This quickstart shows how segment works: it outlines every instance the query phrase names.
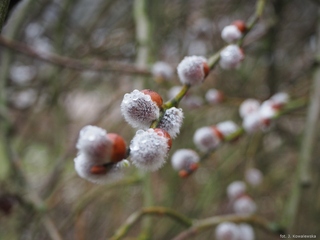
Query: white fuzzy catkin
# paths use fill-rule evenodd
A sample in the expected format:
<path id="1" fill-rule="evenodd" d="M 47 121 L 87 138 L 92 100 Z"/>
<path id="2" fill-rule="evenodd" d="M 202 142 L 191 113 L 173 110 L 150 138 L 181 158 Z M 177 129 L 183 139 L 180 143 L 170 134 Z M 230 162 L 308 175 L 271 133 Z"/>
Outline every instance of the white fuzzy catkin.
<path id="1" fill-rule="evenodd" d="M 272 100 L 277 104 L 282 106 L 283 105 L 287 103 L 288 103 L 288 102 L 290 98 L 288 94 L 284 92 L 281 92 L 277 93 L 270 97 L 270 100 Z"/>
<path id="2" fill-rule="evenodd" d="M 229 26 L 224 27 L 221 33 L 221 35 L 222 39 L 228 43 L 230 43 L 234 42 L 238 40 L 242 37 L 242 33 L 241 32 L 238 28 L 237 26 L 233 25 L 227 25 Z"/>
<path id="3" fill-rule="evenodd" d="M 249 98 L 251 99 L 247 99 L 242 102 L 239 108 L 239 113 L 242 118 L 243 118 L 250 114 L 259 110 L 260 106 L 260 102 L 258 100 Z"/>
<path id="4" fill-rule="evenodd" d="M 227 190 L 227 195 L 230 200 L 233 200 L 239 197 L 245 193 L 246 191 L 246 184 L 242 181 L 235 181 L 228 185 Z"/>
<path id="5" fill-rule="evenodd" d="M 278 109 L 276 107 L 276 103 L 272 100 L 265 100 L 261 105 L 259 109 L 259 112 L 261 119 L 271 119 L 276 116 L 277 112 L 278 114 Z"/>
<path id="6" fill-rule="evenodd" d="M 254 240 L 255 238 L 255 234 L 253 229 L 252 226 L 248 224 L 243 223 L 238 225 L 239 231 L 239 236 L 238 240 Z"/>
<path id="7" fill-rule="evenodd" d="M 159 117 L 160 110 L 156 103 L 152 101 L 150 95 L 145 94 L 138 90 L 135 90 L 130 93 L 125 94 L 123 100 L 121 104 L 121 112 L 125 119 L 131 126 L 135 128 L 146 129 L 150 126 L 153 121 Z"/>
<path id="8" fill-rule="evenodd" d="M 207 152 L 208 151 L 213 150 L 218 147 L 221 141 L 219 137 L 213 129 L 212 127 L 204 127 L 197 129 L 194 135 L 193 139 L 194 143 L 197 147 L 197 148 L 203 152 Z"/>
<path id="9" fill-rule="evenodd" d="M 166 110 L 166 111 L 163 117 L 160 122 L 158 127 L 168 132 L 172 139 L 176 138 L 179 133 L 180 133 L 180 129 L 182 125 L 183 121 L 183 116 L 184 118 L 183 112 L 181 108 L 172 107 L 172 108 Z"/>
<path id="10" fill-rule="evenodd" d="M 172 79 L 174 71 L 172 67 L 167 63 L 166 62 L 158 61 L 152 66 L 152 70 L 151 70 L 154 77 L 160 77 L 166 80 Z"/>
<path id="11" fill-rule="evenodd" d="M 208 103 L 212 104 L 216 104 L 221 102 L 223 99 L 223 95 L 219 90 L 215 89 L 210 89 L 206 92 L 205 96 L 205 100 L 206 99 Z"/>
<path id="12" fill-rule="evenodd" d="M 75 169 L 78 175 L 82 178 L 94 183 L 101 184 L 114 180 L 118 179 L 123 176 L 120 172 L 121 165 L 119 164 L 120 163 L 111 165 L 108 169 L 105 174 L 94 174 L 90 172 L 91 168 L 95 166 L 96 166 L 96 159 L 88 154 L 87 154 L 83 152 L 79 152 L 76 158 L 74 159 Z"/>
<path id="13" fill-rule="evenodd" d="M 254 187 L 258 186 L 262 183 L 263 177 L 263 175 L 261 171 L 255 168 L 249 168 L 245 173 L 245 179 L 247 183 Z"/>
<path id="14" fill-rule="evenodd" d="M 224 223 L 220 223 L 216 228 L 215 233 L 216 240 L 238 240 L 238 239 L 240 232 L 238 227 L 235 223 L 229 222 L 222 222 Z"/>
<path id="15" fill-rule="evenodd" d="M 239 126 L 237 124 L 230 120 L 226 121 L 224 121 L 217 124 L 216 125 L 217 130 L 220 131 L 224 138 L 232 134 L 233 134 L 239 130 Z"/>
<path id="16" fill-rule="evenodd" d="M 262 129 L 262 125 L 260 113 L 258 112 L 254 112 L 250 114 L 245 116 L 245 119 L 244 117 L 242 125 L 245 131 L 249 133 L 253 133 L 258 131 Z"/>
<path id="17" fill-rule="evenodd" d="M 254 213 L 257 209 L 257 207 L 255 203 L 250 197 L 246 196 L 242 196 L 234 201 L 233 206 L 233 210 L 234 208 L 235 213 L 243 215 L 250 215 Z"/>
<path id="18" fill-rule="evenodd" d="M 107 131 L 101 128 L 94 126 L 89 125 L 84 127 L 80 130 L 80 131 L 78 140 L 76 146 L 80 153 L 84 153 L 89 156 L 94 160 L 96 164 L 100 164 L 107 163 L 110 159 L 110 155 L 112 148 L 112 142 L 107 136 Z"/>
<path id="19" fill-rule="evenodd" d="M 234 69 L 239 67 L 241 62 L 244 58 L 244 55 L 241 50 L 237 45 L 229 45 L 221 51 L 220 55 L 220 59 L 219 63 L 222 69 Z"/>
<path id="20" fill-rule="evenodd" d="M 185 169 L 187 169 L 191 164 L 198 163 L 200 159 L 199 155 L 194 151 L 190 149 L 179 149 L 172 155 L 171 159 L 171 163 L 174 170 L 179 171 Z"/>
<path id="21" fill-rule="evenodd" d="M 148 171 L 153 171 L 157 170 L 163 166 L 166 160 L 167 153 L 169 149 L 168 140 L 165 136 L 161 136 L 156 132 L 152 129 L 145 130 L 147 131 L 142 130 L 138 130 L 135 135 L 131 142 L 130 147 L 130 154 L 132 163 L 138 168 Z"/>
<path id="22" fill-rule="evenodd" d="M 206 76 L 204 65 L 205 64 L 207 64 L 207 60 L 203 57 L 197 56 L 187 56 L 180 62 L 177 68 L 177 70 L 181 83 L 186 84 L 192 85 L 196 85 L 201 84 L 204 80 Z"/>

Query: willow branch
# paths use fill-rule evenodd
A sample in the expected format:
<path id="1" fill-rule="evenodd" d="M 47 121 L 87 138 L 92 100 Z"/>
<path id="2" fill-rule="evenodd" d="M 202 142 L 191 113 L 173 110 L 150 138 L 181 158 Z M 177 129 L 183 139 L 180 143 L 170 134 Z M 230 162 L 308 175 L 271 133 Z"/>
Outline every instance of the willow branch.
<path id="1" fill-rule="evenodd" d="M 141 67 L 137 67 L 133 65 L 119 62 L 109 61 L 108 62 L 97 60 L 89 60 L 87 61 L 83 60 L 79 60 L 59 55 L 52 53 L 41 52 L 23 43 L 5 38 L 0 35 L 0 45 L 28 56 L 39 60 L 66 68 L 68 68 L 80 71 L 88 70 L 97 71 L 109 71 L 129 74 L 150 75 L 151 73 L 147 68 Z"/>
<path id="2" fill-rule="evenodd" d="M 188 227 L 192 226 L 192 220 L 177 212 L 175 210 L 163 207 L 148 207 L 150 208 L 145 208 L 134 213 L 130 215 L 123 225 L 122 225 L 110 239 L 111 240 L 118 240 L 122 239 L 133 226 L 133 225 L 139 221 L 142 217 L 151 215 L 168 217 L 176 221 L 182 225 L 186 227 Z"/>
<path id="3" fill-rule="evenodd" d="M 216 216 L 201 220 L 195 221 L 193 225 L 188 229 L 182 232 L 172 239 L 175 240 L 182 240 L 189 239 L 206 230 L 212 229 L 214 227 L 221 223 L 226 221 L 230 222 L 239 223 L 247 223 L 251 225 L 259 228 L 265 231 L 266 232 L 276 234 L 283 233 L 282 229 L 276 224 L 268 221 L 260 217 L 256 216 L 251 216 L 231 215 L 226 215 L 222 216 Z"/>

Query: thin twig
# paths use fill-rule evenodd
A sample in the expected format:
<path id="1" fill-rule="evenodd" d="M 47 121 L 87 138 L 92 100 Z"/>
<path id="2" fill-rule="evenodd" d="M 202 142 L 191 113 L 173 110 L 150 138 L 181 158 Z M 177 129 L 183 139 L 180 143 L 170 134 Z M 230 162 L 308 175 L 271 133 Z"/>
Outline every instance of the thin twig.
<path id="1" fill-rule="evenodd" d="M 111 240 L 118 240 L 122 239 L 133 226 L 135 223 L 139 221 L 142 217 L 152 215 L 161 216 L 165 216 L 171 218 L 186 227 L 188 227 L 192 226 L 192 220 L 184 216 L 172 209 L 167 208 L 163 207 L 148 207 L 150 208 L 145 208 L 135 212 L 129 216 L 125 222 L 116 232 L 110 239 Z"/>
<path id="2" fill-rule="evenodd" d="M 79 60 L 59 55 L 52 53 L 45 52 L 41 52 L 23 43 L 5 38 L 0 35 L 0 45 L 13 50 L 17 51 L 30 57 L 63 67 L 72 69 L 80 71 L 88 70 L 97 71 L 108 71 L 129 74 L 149 75 L 152 73 L 148 69 L 143 67 L 139 67 L 129 64 L 120 62 L 110 61 L 107 62 L 98 60 Z"/>

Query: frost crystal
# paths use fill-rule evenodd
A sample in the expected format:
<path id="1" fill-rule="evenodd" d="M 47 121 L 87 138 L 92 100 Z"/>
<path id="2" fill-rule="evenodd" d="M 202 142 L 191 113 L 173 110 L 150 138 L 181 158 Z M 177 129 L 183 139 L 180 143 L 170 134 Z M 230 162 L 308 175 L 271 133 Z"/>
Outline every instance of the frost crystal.
<path id="1" fill-rule="evenodd" d="M 258 100 L 254 99 L 246 99 L 246 100 L 242 102 L 239 109 L 239 113 L 242 118 L 243 118 L 248 115 L 259 110 L 260 104 L 260 102 Z"/>
<path id="2" fill-rule="evenodd" d="M 154 171 L 160 169 L 164 165 L 166 156 L 169 149 L 168 143 L 168 139 L 164 136 L 160 136 L 154 129 L 149 129 L 145 131 L 143 130 L 138 130 L 135 135 L 131 142 L 130 147 L 130 154 L 132 163 L 137 167 L 149 171 Z"/>
<path id="3" fill-rule="evenodd" d="M 158 77 L 160 77 L 166 80 L 168 80 L 172 78 L 173 76 L 173 72 L 174 72 L 171 66 L 168 64 L 164 62 L 158 61 L 160 62 L 156 62 L 152 67 L 152 72 L 153 76 Z"/>
<path id="4" fill-rule="evenodd" d="M 227 190 L 227 195 L 230 200 L 236 199 L 237 198 L 244 194 L 246 191 L 246 186 L 244 182 L 242 181 L 235 181 L 228 185 Z"/>
<path id="5" fill-rule="evenodd" d="M 220 131 L 224 138 L 230 135 L 235 133 L 239 128 L 237 124 L 230 120 L 228 121 L 221 122 L 217 124 L 216 123 L 216 128 Z"/>
<path id="6" fill-rule="evenodd" d="M 240 232 L 238 227 L 235 223 L 229 222 L 224 222 L 222 223 L 221 223 L 216 227 L 215 234 L 217 240 L 238 240 L 238 239 Z"/>
<path id="7" fill-rule="evenodd" d="M 220 56 L 220 66 L 224 69 L 234 69 L 239 67 L 241 62 L 244 58 L 244 55 L 240 48 L 236 45 L 229 45 L 221 51 Z"/>
<path id="8" fill-rule="evenodd" d="M 177 108 L 173 107 L 166 111 L 162 119 L 159 124 L 159 128 L 160 128 L 168 132 L 171 137 L 171 138 L 175 138 L 180 132 L 180 129 L 182 125 L 183 121 L 183 112 L 181 108 Z"/>
<path id="9" fill-rule="evenodd" d="M 84 153 L 94 160 L 96 164 L 102 164 L 108 162 L 109 160 L 112 149 L 112 141 L 107 137 L 107 133 L 104 129 L 94 126 L 90 125 L 86 126 L 81 129 L 76 147 L 79 151 L 80 153 Z"/>
<path id="10" fill-rule="evenodd" d="M 200 159 L 199 155 L 194 151 L 189 149 L 179 149 L 181 150 L 177 150 L 172 156 L 171 161 L 173 169 L 174 169 L 177 171 L 183 170 L 184 169 L 188 169 L 190 165 L 194 163 L 198 163 Z"/>
<path id="11" fill-rule="evenodd" d="M 180 63 L 177 68 L 177 70 L 181 83 L 185 84 L 194 85 L 201 84 L 204 80 L 209 71 L 209 68 L 207 64 L 207 60 L 203 57 L 197 56 L 186 56 Z"/>
<path id="12" fill-rule="evenodd" d="M 234 25 L 230 25 L 225 27 L 224 28 L 221 33 L 221 35 L 222 39 L 228 43 L 234 42 L 238 40 L 242 37 L 242 34 L 240 30 Z"/>
<path id="13" fill-rule="evenodd" d="M 138 90 L 134 90 L 133 92 L 125 94 L 123 100 L 121 104 L 121 112 L 125 119 L 132 127 L 136 128 L 147 129 L 151 125 L 152 121 L 159 117 L 159 108 L 156 103 L 152 101 L 150 95 L 145 94 Z"/>
<path id="14" fill-rule="evenodd" d="M 196 131 L 193 138 L 194 143 L 201 151 L 206 152 L 213 149 L 217 148 L 221 141 L 221 140 L 218 135 L 214 130 L 212 127 L 203 127 L 196 130 Z"/>

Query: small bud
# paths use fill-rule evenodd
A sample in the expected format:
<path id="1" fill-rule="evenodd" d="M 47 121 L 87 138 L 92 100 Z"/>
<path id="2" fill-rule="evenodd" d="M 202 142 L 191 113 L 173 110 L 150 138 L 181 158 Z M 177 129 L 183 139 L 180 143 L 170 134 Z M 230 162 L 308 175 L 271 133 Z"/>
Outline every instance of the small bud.
<path id="1" fill-rule="evenodd" d="M 207 75 L 209 74 L 210 69 L 207 63 L 207 61 L 204 57 L 194 56 L 186 56 L 180 63 L 177 68 L 178 73 L 181 83 L 191 85 L 197 85 L 202 83 Z"/>
<path id="2" fill-rule="evenodd" d="M 246 191 L 246 186 L 244 182 L 242 181 L 235 181 L 228 185 L 227 190 L 227 195 L 230 200 L 233 200 L 243 195 Z"/>
<path id="3" fill-rule="evenodd" d="M 253 230 L 252 226 L 248 224 L 243 223 L 238 225 L 239 231 L 239 236 L 238 240 L 254 240 L 255 238 L 254 230 Z"/>
<path id="4" fill-rule="evenodd" d="M 224 139 L 230 135 L 231 135 L 237 132 L 239 129 L 238 125 L 232 121 L 228 120 L 230 121 L 219 122 L 221 123 L 216 124 L 216 127 L 218 131 L 222 134 L 223 138 Z"/>
<path id="5" fill-rule="evenodd" d="M 209 89 L 206 93 L 205 97 L 208 103 L 212 104 L 216 104 L 221 103 L 224 99 L 224 94 L 220 91 L 216 89 Z"/>
<path id="6" fill-rule="evenodd" d="M 257 207 L 254 201 L 248 196 L 241 196 L 241 197 L 235 200 L 233 204 L 233 208 L 235 212 L 235 213 L 243 215 L 250 215 L 256 212 Z"/>
<path id="7" fill-rule="evenodd" d="M 246 23 L 244 21 L 240 20 L 237 20 L 233 22 L 232 25 L 235 25 L 241 32 L 242 33 L 243 33 L 247 31 Z"/>
<path id="8" fill-rule="evenodd" d="M 226 69 L 234 69 L 239 67 L 241 63 L 241 62 L 244 58 L 244 54 L 242 49 L 241 49 L 236 45 L 229 45 L 221 51 L 220 56 L 220 61 L 219 61 L 221 68 Z"/>
<path id="9" fill-rule="evenodd" d="M 180 133 L 180 129 L 182 125 L 183 121 L 183 116 L 184 118 L 183 112 L 181 108 L 177 108 L 173 107 L 171 108 L 166 110 L 165 114 L 164 115 L 159 124 L 159 128 L 163 129 L 168 132 L 172 139 L 176 138 L 179 133 Z"/>
<path id="10" fill-rule="evenodd" d="M 265 100 L 261 105 L 259 109 L 259 112 L 261 119 L 265 119 L 270 120 L 274 117 L 275 117 L 278 112 L 278 105 L 272 100 Z"/>
<path id="11" fill-rule="evenodd" d="M 107 136 L 112 142 L 111 161 L 114 162 L 118 162 L 123 160 L 124 159 L 125 159 L 127 151 L 126 146 L 126 144 L 124 140 L 120 135 L 113 133 L 108 133 Z"/>
<path id="12" fill-rule="evenodd" d="M 170 80 L 173 76 L 173 72 L 174 74 L 173 68 L 168 64 L 164 62 L 158 61 L 160 62 L 156 62 L 152 67 L 152 72 L 153 76 L 157 79 L 164 80 Z"/>
<path id="13" fill-rule="evenodd" d="M 201 151 L 206 152 L 212 150 L 213 150 L 218 147 L 223 137 L 222 136 L 222 135 L 216 128 L 212 127 L 203 127 L 196 130 L 196 131 L 193 138 L 194 143 Z"/>
<path id="14" fill-rule="evenodd" d="M 245 176 L 246 182 L 248 183 L 252 186 L 258 186 L 262 183 L 263 177 L 263 175 L 260 170 L 259 170 L 255 168 L 251 168 L 246 171 Z"/>
<path id="15" fill-rule="evenodd" d="M 239 234 L 240 234 L 238 226 L 234 223 L 230 222 L 224 222 L 222 223 L 221 223 L 216 227 L 215 234 L 217 240 L 238 240 Z"/>
<path id="16" fill-rule="evenodd" d="M 131 142 L 130 147 L 130 154 L 132 163 L 137 167 L 149 171 L 153 171 L 157 170 L 163 166 L 165 162 L 165 160 L 167 153 L 171 147 L 172 142 L 169 134 L 165 131 L 161 129 L 149 129 L 145 131 L 143 130 L 138 130 L 135 135 Z"/>
<path id="17" fill-rule="evenodd" d="M 189 96 L 184 99 L 184 103 L 188 108 L 193 109 L 201 107 L 203 104 L 203 99 L 201 97 L 193 95 L 192 95 L 190 96 Z"/>
<path id="18" fill-rule="evenodd" d="M 200 158 L 198 154 L 194 151 L 190 149 L 178 149 L 172 156 L 171 161 L 173 169 L 177 171 L 185 170 L 189 170 L 191 168 L 189 167 L 194 168 L 195 166 L 194 164 L 199 162 L 200 160 Z"/>
<path id="19" fill-rule="evenodd" d="M 260 102 L 258 100 L 254 99 L 246 99 L 246 100 L 242 102 L 239 108 L 239 113 L 242 118 L 243 118 L 248 115 L 259 110 L 260 106 Z"/>
<path id="20" fill-rule="evenodd" d="M 141 90 L 143 91 L 134 90 L 133 92 L 125 94 L 123 100 L 121 104 L 121 111 L 125 119 L 132 127 L 136 128 L 147 129 L 151 124 L 155 120 L 159 117 L 160 111 L 159 107 L 162 105 L 162 99 L 160 95 L 153 91 L 149 90 Z"/>
<path id="21" fill-rule="evenodd" d="M 230 43 L 234 42 L 238 40 L 242 37 L 242 33 L 238 28 L 237 26 L 233 25 L 229 25 L 225 27 L 224 27 L 221 33 L 221 38 L 228 43 Z"/>

